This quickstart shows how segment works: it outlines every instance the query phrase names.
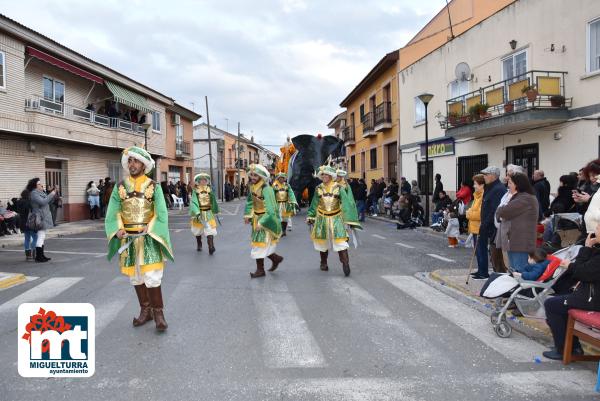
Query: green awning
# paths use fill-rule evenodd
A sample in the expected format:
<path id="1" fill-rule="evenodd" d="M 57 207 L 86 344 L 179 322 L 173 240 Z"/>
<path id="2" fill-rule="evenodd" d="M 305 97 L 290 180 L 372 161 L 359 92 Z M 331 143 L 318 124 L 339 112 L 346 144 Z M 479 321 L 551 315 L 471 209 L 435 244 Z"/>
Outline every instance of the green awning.
<path id="1" fill-rule="evenodd" d="M 118 102 L 129 106 L 145 112 L 153 112 L 149 105 L 147 101 L 144 97 L 129 90 L 109 81 L 105 80 L 105 83 L 107 87 L 114 96 L 114 100 Z"/>

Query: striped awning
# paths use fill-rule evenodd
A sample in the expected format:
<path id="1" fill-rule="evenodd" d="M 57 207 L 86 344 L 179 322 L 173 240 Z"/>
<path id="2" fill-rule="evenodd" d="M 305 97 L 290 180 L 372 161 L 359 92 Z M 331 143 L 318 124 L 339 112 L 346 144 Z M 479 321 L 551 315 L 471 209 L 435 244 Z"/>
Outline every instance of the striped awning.
<path id="1" fill-rule="evenodd" d="M 112 82 L 105 80 L 105 83 L 107 87 L 113 95 L 116 102 L 121 103 L 145 112 L 151 112 L 152 110 L 149 105 L 146 99 L 142 96 L 118 85 Z"/>

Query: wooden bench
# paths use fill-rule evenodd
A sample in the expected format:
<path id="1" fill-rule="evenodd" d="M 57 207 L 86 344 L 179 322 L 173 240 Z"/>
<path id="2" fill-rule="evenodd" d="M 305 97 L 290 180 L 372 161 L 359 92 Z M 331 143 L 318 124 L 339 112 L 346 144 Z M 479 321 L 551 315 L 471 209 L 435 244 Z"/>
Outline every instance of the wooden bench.
<path id="1" fill-rule="evenodd" d="M 600 355 L 572 355 L 573 336 L 577 336 L 579 340 L 584 341 L 597 348 L 600 348 L 600 312 L 573 309 L 568 310 L 568 321 L 563 356 L 563 364 L 568 364 L 572 361 L 600 361 Z"/>

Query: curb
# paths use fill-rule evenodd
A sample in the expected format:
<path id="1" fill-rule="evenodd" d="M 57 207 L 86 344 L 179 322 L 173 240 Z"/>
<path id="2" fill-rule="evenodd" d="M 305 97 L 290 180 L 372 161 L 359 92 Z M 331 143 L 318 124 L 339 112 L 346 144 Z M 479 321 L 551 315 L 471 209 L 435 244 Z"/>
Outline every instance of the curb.
<path id="1" fill-rule="evenodd" d="M 27 281 L 26 276 L 20 273 L 10 273 L 0 272 L 0 289 L 4 289 L 23 283 Z"/>
<path id="2" fill-rule="evenodd" d="M 461 297 L 469 301 L 469 304 L 476 303 L 478 307 L 477 309 L 489 316 L 491 315 L 493 308 L 493 303 L 474 296 L 462 287 L 447 280 L 441 275 L 439 269 L 428 274 L 430 278 L 438 283 L 459 293 Z M 547 341 L 551 342 L 552 339 L 550 330 L 545 323 L 532 319 L 519 316 L 515 316 L 508 310 L 508 319 L 515 323 L 511 325 L 513 329 L 522 333 L 528 336 L 533 332 L 544 337 Z"/>

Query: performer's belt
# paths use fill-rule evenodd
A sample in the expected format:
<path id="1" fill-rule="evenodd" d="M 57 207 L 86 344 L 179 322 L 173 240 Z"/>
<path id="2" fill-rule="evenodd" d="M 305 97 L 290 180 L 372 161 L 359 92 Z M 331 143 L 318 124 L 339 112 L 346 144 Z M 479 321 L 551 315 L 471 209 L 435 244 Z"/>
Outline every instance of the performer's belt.
<path id="1" fill-rule="evenodd" d="M 140 232 L 144 230 L 147 226 L 147 223 L 138 223 L 134 224 L 124 224 L 124 228 L 126 232 Z"/>
<path id="2" fill-rule="evenodd" d="M 285 203 L 288 201 L 286 200 L 277 200 L 278 203 Z"/>
<path id="3" fill-rule="evenodd" d="M 205 207 L 200 207 L 201 212 L 202 211 L 206 211 L 211 210 L 211 207 L 209 206 Z"/>
<path id="4" fill-rule="evenodd" d="M 341 211 L 341 209 L 339 208 L 333 211 L 325 211 L 321 209 L 318 209 L 318 213 L 324 216 L 328 217 L 338 215 Z"/>
<path id="5" fill-rule="evenodd" d="M 261 212 L 259 212 L 255 211 L 254 214 L 258 216 L 264 215 L 265 213 L 265 211 Z"/>

